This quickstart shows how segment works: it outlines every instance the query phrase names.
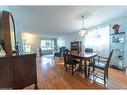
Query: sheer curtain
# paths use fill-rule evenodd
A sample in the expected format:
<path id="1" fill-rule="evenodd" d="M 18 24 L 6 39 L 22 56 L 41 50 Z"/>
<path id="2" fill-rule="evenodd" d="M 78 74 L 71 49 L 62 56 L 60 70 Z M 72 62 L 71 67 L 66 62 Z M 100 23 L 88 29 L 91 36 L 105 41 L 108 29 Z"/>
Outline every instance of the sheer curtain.
<path id="1" fill-rule="evenodd" d="M 106 26 L 98 28 L 92 30 L 88 32 L 88 35 L 86 35 L 85 40 L 85 48 L 91 48 L 95 51 L 93 52 L 97 52 L 97 54 L 104 56 L 108 56 L 109 52 L 109 38 L 110 40 L 109 36 L 110 32 L 110 27 L 109 26 Z"/>

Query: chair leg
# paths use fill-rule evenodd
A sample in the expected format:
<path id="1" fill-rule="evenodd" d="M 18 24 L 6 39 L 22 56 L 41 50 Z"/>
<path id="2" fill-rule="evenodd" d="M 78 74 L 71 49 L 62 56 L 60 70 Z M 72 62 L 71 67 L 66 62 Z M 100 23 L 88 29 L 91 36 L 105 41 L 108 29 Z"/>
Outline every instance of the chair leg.
<path id="1" fill-rule="evenodd" d="M 88 68 L 88 78 L 90 74 L 90 65 Z"/>
<path id="2" fill-rule="evenodd" d="M 104 72 L 104 84 L 106 84 L 106 72 Z"/>
<path id="3" fill-rule="evenodd" d="M 65 64 L 65 71 L 67 71 L 67 64 Z"/>
<path id="4" fill-rule="evenodd" d="M 93 73 L 95 70 L 94 65 L 93 67 Z"/>
<path id="5" fill-rule="evenodd" d="M 74 72 L 73 73 L 74 69 L 73 71 L 74 67 L 72 64 L 72 76 Z"/>
<path id="6" fill-rule="evenodd" d="M 82 60 L 80 60 L 79 67 L 79 71 L 81 71 L 82 64 Z"/>
<path id="7" fill-rule="evenodd" d="M 87 65 L 84 66 L 85 74 L 85 78 L 89 77 L 88 76 L 87 69 Z"/>
<path id="8" fill-rule="evenodd" d="M 106 72 L 107 80 L 108 78 L 108 69 Z"/>

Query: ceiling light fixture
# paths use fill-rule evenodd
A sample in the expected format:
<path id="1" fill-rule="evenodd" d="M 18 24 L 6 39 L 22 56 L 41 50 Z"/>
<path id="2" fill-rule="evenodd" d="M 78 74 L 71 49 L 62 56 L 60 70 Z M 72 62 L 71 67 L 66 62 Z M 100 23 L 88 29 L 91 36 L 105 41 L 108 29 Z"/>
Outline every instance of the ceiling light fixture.
<path id="1" fill-rule="evenodd" d="M 88 34 L 88 33 L 85 27 L 84 26 L 84 15 L 80 16 L 82 17 L 82 28 L 80 30 L 79 34 L 80 36 L 84 36 Z"/>

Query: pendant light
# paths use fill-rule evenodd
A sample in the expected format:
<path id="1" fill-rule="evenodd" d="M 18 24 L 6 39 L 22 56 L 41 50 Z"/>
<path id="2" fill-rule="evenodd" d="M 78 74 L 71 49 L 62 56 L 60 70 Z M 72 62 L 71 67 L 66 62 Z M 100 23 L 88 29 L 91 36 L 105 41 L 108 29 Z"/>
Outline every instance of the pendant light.
<path id="1" fill-rule="evenodd" d="M 82 17 L 82 28 L 80 30 L 79 34 L 80 36 L 84 36 L 88 34 L 88 33 L 85 27 L 84 26 L 84 15 L 80 16 Z"/>

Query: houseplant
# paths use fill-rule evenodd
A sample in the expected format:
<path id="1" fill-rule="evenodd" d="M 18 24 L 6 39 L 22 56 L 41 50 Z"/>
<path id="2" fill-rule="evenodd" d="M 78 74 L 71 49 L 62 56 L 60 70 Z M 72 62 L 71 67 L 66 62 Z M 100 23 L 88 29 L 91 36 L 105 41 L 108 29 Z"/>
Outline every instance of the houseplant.
<path id="1" fill-rule="evenodd" d="M 3 40 L 0 40 L 0 44 L 2 47 L 3 49 L 4 45 Z"/>
<path id="2" fill-rule="evenodd" d="M 114 24 L 112 28 L 113 30 L 114 28 L 115 33 L 119 33 L 119 31 L 120 25 L 118 24 Z"/>
<path id="3" fill-rule="evenodd" d="M 3 40 L 0 40 L 0 56 L 3 55 L 1 56 L 6 55 L 5 51 L 4 50 L 4 45 Z"/>

